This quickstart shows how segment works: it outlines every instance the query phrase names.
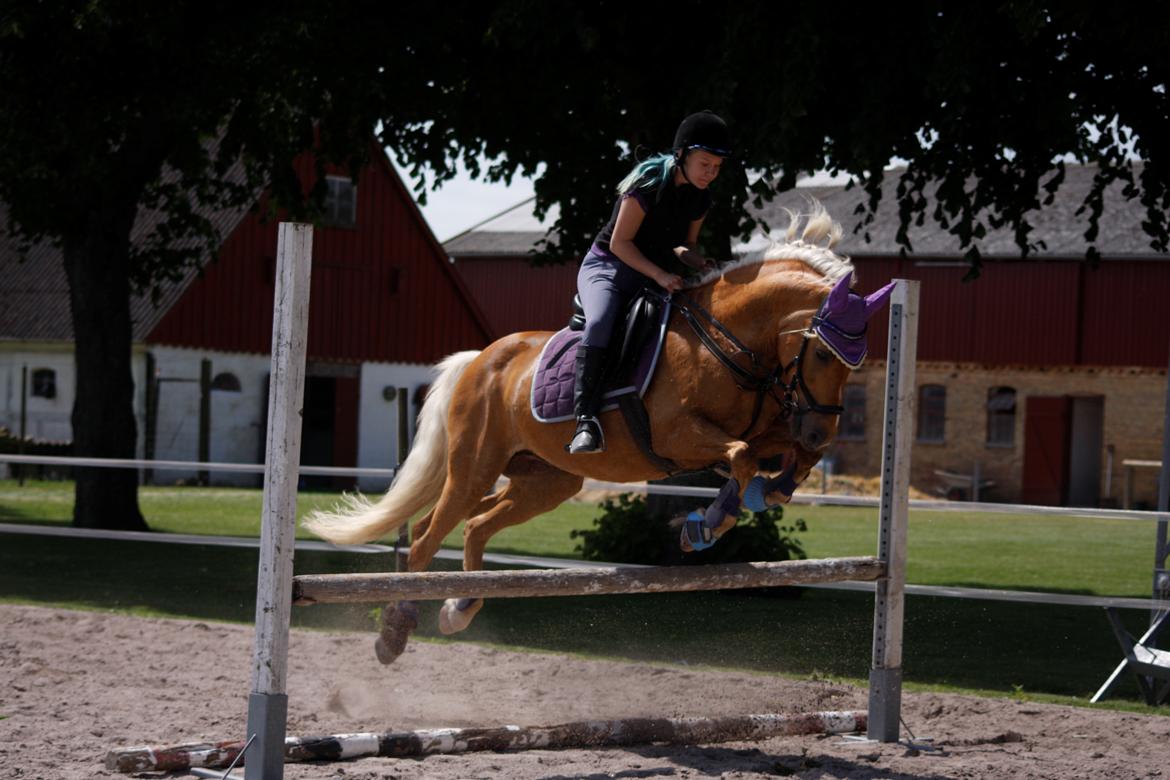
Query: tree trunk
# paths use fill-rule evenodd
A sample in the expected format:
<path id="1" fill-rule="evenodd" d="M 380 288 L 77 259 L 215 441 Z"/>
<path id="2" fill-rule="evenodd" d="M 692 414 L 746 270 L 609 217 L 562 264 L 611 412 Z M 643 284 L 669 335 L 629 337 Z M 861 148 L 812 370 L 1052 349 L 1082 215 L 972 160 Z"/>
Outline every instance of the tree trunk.
<path id="1" fill-rule="evenodd" d="M 74 454 L 79 457 L 134 458 L 136 453 L 137 432 L 133 409 L 134 384 L 131 369 L 132 332 L 130 310 L 129 239 L 137 206 L 94 209 L 83 235 L 64 240 L 63 255 L 69 286 L 75 341 L 76 392 L 72 415 Z M 73 524 L 79 527 L 124 530 L 148 530 L 137 501 L 137 471 L 132 469 L 76 468 Z"/>

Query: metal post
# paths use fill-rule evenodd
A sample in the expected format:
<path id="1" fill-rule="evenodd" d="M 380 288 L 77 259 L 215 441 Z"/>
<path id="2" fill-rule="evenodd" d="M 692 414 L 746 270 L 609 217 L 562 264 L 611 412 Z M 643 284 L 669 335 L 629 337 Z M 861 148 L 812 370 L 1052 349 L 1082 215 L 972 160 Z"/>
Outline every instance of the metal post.
<path id="1" fill-rule="evenodd" d="M 1106 461 L 1104 477 L 1104 493 L 1105 499 L 1111 502 L 1113 498 L 1113 478 L 1115 451 L 1115 447 L 1112 443 L 1106 446 Z M 1102 504 L 1102 506 L 1108 506 L 1111 504 Z"/>
<path id="2" fill-rule="evenodd" d="M 296 513 L 296 493 L 300 453 L 313 229 L 308 224 L 280 223 L 279 230 L 273 328 L 272 355 L 260 553 L 257 587 L 256 629 L 247 724 L 248 736 L 256 739 L 245 760 L 246 780 L 278 780 L 283 777 L 287 706 L 286 682 Z"/>
<path id="3" fill-rule="evenodd" d="M 398 452 L 397 469 L 401 468 L 408 455 L 410 446 L 408 425 L 409 413 L 409 401 L 407 388 L 401 387 L 397 389 L 398 429 Z M 400 527 L 396 549 L 395 570 L 401 572 L 407 571 L 410 545 L 409 523 L 405 523 Z"/>
<path id="4" fill-rule="evenodd" d="M 880 496 L 880 519 L 877 557 L 886 563 L 887 576 L 876 583 L 872 664 L 871 668 L 867 734 L 870 739 L 891 742 L 898 741 L 900 730 L 904 599 L 909 480 L 912 442 L 918 314 L 919 282 L 910 280 L 898 280 L 891 298 L 889 327 Z"/>
<path id="5" fill-rule="evenodd" d="M 1167 545 L 1168 529 L 1168 513 L 1170 513 L 1170 370 L 1168 370 L 1164 413 L 1161 464 L 1159 476 L 1158 507 L 1159 516 L 1157 526 L 1156 552 L 1153 579 L 1153 599 L 1164 600 L 1170 597 L 1170 574 L 1167 570 L 1167 557 L 1170 552 Z M 1161 612 L 1155 609 L 1151 615 L 1151 626 L 1160 616 Z"/>
<path id="6" fill-rule="evenodd" d="M 157 373 L 157 364 L 153 353 L 147 352 L 145 356 L 145 402 L 143 460 L 153 461 L 156 455 L 156 451 L 159 385 Z M 152 484 L 154 473 L 152 468 L 145 468 L 142 473 L 142 484 L 147 485 Z"/>
<path id="7" fill-rule="evenodd" d="M 17 451 L 18 455 L 23 455 L 25 451 L 25 444 L 27 433 L 27 399 L 28 377 L 28 368 L 26 364 L 22 369 L 20 410 L 19 427 L 19 435 Z M 23 487 L 25 479 L 25 473 L 26 465 L 21 463 L 18 467 L 18 485 Z"/>
<path id="8" fill-rule="evenodd" d="M 972 479 L 971 500 L 974 502 L 980 502 L 981 463 L 977 460 L 973 464 Z"/>
<path id="9" fill-rule="evenodd" d="M 200 389 L 200 398 L 198 428 L 198 461 L 203 462 L 210 462 L 210 443 L 211 413 L 210 403 L 212 375 L 212 365 L 209 359 L 203 358 L 201 362 L 199 385 Z M 208 485 L 210 480 L 209 472 L 201 469 L 198 473 L 198 483 L 204 486 Z"/>

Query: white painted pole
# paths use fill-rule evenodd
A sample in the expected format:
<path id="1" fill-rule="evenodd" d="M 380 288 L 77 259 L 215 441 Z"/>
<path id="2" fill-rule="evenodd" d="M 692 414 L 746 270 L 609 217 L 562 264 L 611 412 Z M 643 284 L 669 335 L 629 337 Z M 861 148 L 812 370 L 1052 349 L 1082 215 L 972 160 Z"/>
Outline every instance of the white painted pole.
<path id="1" fill-rule="evenodd" d="M 904 601 L 910 467 L 914 427 L 915 375 L 917 344 L 919 281 L 899 280 L 891 296 L 879 509 L 880 515 L 877 557 L 886 563 L 887 577 L 876 582 L 872 665 L 871 669 L 867 734 L 870 739 L 891 742 L 898 742 L 900 730 Z"/>
<path id="2" fill-rule="evenodd" d="M 281 223 L 279 227 L 273 325 L 272 354 L 260 552 L 257 588 L 256 629 L 247 724 L 248 736 L 256 739 L 244 761 L 246 780 L 278 780 L 283 777 L 283 753 L 287 716 L 287 664 L 301 432 L 313 230 L 311 224 Z"/>

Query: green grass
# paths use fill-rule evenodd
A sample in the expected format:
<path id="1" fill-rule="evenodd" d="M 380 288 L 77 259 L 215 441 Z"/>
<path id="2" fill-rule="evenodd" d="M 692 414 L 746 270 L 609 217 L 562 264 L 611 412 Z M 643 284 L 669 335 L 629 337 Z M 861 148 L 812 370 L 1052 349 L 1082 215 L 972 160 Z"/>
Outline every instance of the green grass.
<path id="1" fill-rule="evenodd" d="M 1149 522 L 1065 517 L 915 511 L 910 515 L 908 581 L 919 584 L 996 588 L 1135 597 L 1148 597 L 1155 526 Z M 258 536 L 262 493 L 257 489 L 221 488 L 145 487 L 140 490 L 140 505 L 150 527 L 161 532 L 245 536 Z M 798 536 L 809 558 L 873 555 L 876 544 L 877 513 L 875 509 L 832 507 L 791 506 L 786 511 L 786 520 L 805 519 L 809 529 Z M 570 531 L 589 528 L 599 509 L 592 504 L 566 503 L 554 511 L 500 533 L 488 544 L 489 551 L 566 558 L 580 557 Z M 71 482 L 28 482 L 22 489 L 12 481 L 0 481 L 0 522 L 70 524 L 73 496 Z M 298 501 L 298 514 L 334 505 L 339 497 L 335 493 L 301 492 Z M 443 544 L 452 549 L 463 546 L 459 528 Z M 298 538 L 310 537 L 298 528 Z"/>
<path id="2" fill-rule="evenodd" d="M 261 490 L 248 488 L 142 487 L 139 491 L 140 508 L 151 530 L 168 533 L 254 537 L 259 536 L 262 501 Z M 578 557 L 568 533 L 574 528 L 588 528 L 596 512 L 596 506 L 585 504 L 566 504 L 554 512 L 519 526 L 507 529 L 492 540 L 489 549 L 495 552 L 557 557 Z M 49 481 L 28 481 L 20 488 L 14 480 L 0 480 L 0 522 L 28 524 L 71 525 L 74 487 L 71 482 Z M 339 493 L 301 491 L 297 503 L 298 519 L 313 509 L 331 509 L 339 500 Z M 462 548 L 461 525 L 445 540 L 444 547 Z M 297 538 L 314 538 L 298 526 Z"/>
<path id="3" fill-rule="evenodd" d="M 492 600 L 465 635 L 467 639 L 540 650 L 740 668 L 802 676 L 859 680 L 868 670 L 873 599 L 864 594 L 809 589 L 798 599 L 757 597 L 733 593 L 668 594 L 595 598 Z M 911 596 L 906 609 L 905 671 L 909 686 L 1022 696 L 1087 697 L 1118 662 L 1119 652 L 1101 610 Z M 253 619 L 256 553 L 252 550 L 4 535 L 0 544 L 0 601 L 248 622 Z M 910 582 L 1130 596 L 1147 596 L 1154 526 L 1140 522 L 1003 515 L 970 515 L 921 512 L 910 518 Z M 179 488 L 143 488 L 140 502 L 151 526 L 160 531 L 255 536 L 260 512 L 259 490 Z M 877 519 L 872 509 L 790 507 L 785 521 L 803 517 L 810 528 L 799 536 L 810 558 L 873 554 Z M 571 557 L 575 555 L 569 530 L 589 527 L 597 507 L 568 503 L 556 511 L 499 534 L 488 548 L 493 551 Z M 37 482 L 22 487 L 0 482 L 0 522 L 69 523 L 73 490 L 67 483 Z M 297 553 L 298 573 L 387 570 L 393 567 L 390 555 Z M 366 629 L 372 625 L 369 606 L 320 606 L 293 612 L 296 626 Z M 333 504 L 335 494 L 301 493 L 298 510 Z M 425 610 L 422 635 L 433 635 L 435 605 Z M 1139 633 L 1147 615 L 1126 610 L 1131 630 Z M 1136 698 L 1136 687 L 1127 679 L 1116 694 Z M 447 544 L 458 547 L 462 539 L 453 533 Z"/>
<path id="4" fill-rule="evenodd" d="M 1011 589 L 1117 596 L 1150 597 L 1151 565 L 1157 530 L 1152 522 L 1124 520 L 1008 514 L 912 511 L 908 531 L 907 580 L 919 584 Z M 792 506 L 786 509 L 785 520 L 805 518 L 809 529 L 798 536 L 809 558 L 872 555 L 876 547 L 877 509 Z"/>

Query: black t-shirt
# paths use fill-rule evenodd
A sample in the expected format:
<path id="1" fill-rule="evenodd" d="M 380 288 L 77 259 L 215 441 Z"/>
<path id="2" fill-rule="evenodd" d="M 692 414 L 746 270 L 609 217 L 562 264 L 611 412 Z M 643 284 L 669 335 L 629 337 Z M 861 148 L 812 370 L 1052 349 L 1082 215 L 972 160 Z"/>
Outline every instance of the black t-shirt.
<path id="1" fill-rule="evenodd" d="M 676 247 L 685 244 L 691 222 L 704 217 L 713 202 L 709 190 L 697 188 L 688 182 L 677 186 L 669 180 L 658 187 L 642 188 L 636 185 L 625 193 L 615 202 L 610 219 L 596 237 L 594 245 L 605 253 L 612 255 L 609 243 L 613 233 L 622 201 L 630 197 L 634 197 L 646 212 L 633 241 L 646 258 L 660 267 L 672 273 L 684 275 L 692 270 L 679 261 L 672 250 Z"/>

